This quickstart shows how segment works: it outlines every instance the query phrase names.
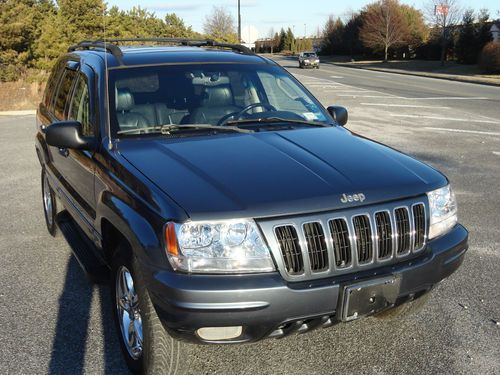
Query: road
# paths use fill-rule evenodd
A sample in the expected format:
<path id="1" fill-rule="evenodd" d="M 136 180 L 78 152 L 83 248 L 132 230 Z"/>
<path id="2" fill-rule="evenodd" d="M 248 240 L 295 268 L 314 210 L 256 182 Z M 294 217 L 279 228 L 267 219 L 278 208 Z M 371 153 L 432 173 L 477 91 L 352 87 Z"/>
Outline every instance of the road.
<path id="1" fill-rule="evenodd" d="M 298 70 L 295 61 L 279 60 L 283 65 L 309 88 L 325 105 L 334 104 L 346 106 L 350 113 L 349 129 L 413 155 L 447 173 L 457 193 L 460 220 L 470 231 L 470 249 L 463 265 L 457 273 L 437 287 L 425 309 L 414 316 L 395 321 L 387 321 L 370 318 L 279 340 L 268 340 L 255 344 L 232 346 L 189 346 L 192 374 L 344 374 L 355 373 L 378 374 L 500 374 L 500 327 L 494 324 L 500 317 L 500 88 L 344 68 L 325 64 L 319 70 Z M 0 182 L 0 362 L 0 374 L 126 374 L 112 323 L 110 297 L 106 286 L 91 285 L 85 279 L 62 237 L 51 238 L 46 231 L 42 212 L 38 162 L 34 150 L 34 116 L 0 117 Z"/>

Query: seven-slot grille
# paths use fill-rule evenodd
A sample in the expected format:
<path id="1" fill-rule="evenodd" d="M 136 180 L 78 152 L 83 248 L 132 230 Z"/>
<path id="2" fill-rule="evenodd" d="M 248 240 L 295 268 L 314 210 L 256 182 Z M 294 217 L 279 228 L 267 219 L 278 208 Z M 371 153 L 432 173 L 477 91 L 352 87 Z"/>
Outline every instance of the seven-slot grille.
<path id="1" fill-rule="evenodd" d="M 371 213 L 362 213 L 307 222 L 301 225 L 299 221 L 292 224 L 280 224 L 273 226 L 285 270 L 288 275 L 299 276 L 307 274 L 314 276 L 315 273 L 340 271 L 366 265 L 373 265 L 398 258 L 403 258 L 424 248 L 426 237 L 426 211 L 423 202 L 406 206 L 398 206 L 385 210 L 375 210 Z"/>

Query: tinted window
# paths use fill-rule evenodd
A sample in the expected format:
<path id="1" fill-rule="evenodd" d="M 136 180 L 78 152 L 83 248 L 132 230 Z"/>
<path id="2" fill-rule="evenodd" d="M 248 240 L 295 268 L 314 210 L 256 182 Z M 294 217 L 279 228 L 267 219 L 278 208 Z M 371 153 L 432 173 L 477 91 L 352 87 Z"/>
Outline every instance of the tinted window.
<path id="1" fill-rule="evenodd" d="M 79 121 L 82 125 L 82 132 L 84 136 L 89 136 L 94 134 L 94 130 L 93 126 L 90 121 L 90 108 L 89 91 L 88 86 L 87 79 L 85 75 L 79 72 L 78 78 L 74 92 L 68 117 L 70 119 Z"/>
<path id="2" fill-rule="evenodd" d="M 59 61 L 53 68 L 50 76 L 48 80 L 43 101 L 47 109 L 50 111 L 52 110 L 52 105 L 54 100 L 54 96 L 57 85 L 61 77 L 63 66 L 63 62 Z"/>
<path id="3" fill-rule="evenodd" d="M 77 74 L 77 72 L 69 69 L 65 69 L 64 75 L 58 88 L 55 100 L 54 107 L 54 114 L 57 119 L 62 120 L 64 119 L 65 110 L 67 102 L 69 98 L 69 95 Z"/>

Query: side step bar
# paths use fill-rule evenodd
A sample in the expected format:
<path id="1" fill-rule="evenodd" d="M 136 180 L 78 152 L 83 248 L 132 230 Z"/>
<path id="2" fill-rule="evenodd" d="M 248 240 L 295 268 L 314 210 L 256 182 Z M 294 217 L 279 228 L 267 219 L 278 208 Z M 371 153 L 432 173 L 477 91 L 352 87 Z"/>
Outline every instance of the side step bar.
<path id="1" fill-rule="evenodd" d="M 56 220 L 57 224 L 69 245 L 73 254 L 80 265 L 86 276 L 91 282 L 100 283 L 106 282 L 109 277 L 109 267 L 96 255 L 98 250 L 92 242 L 83 232 L 74 221 L 68 212 L 64 211 L 57 215 Z"/>

